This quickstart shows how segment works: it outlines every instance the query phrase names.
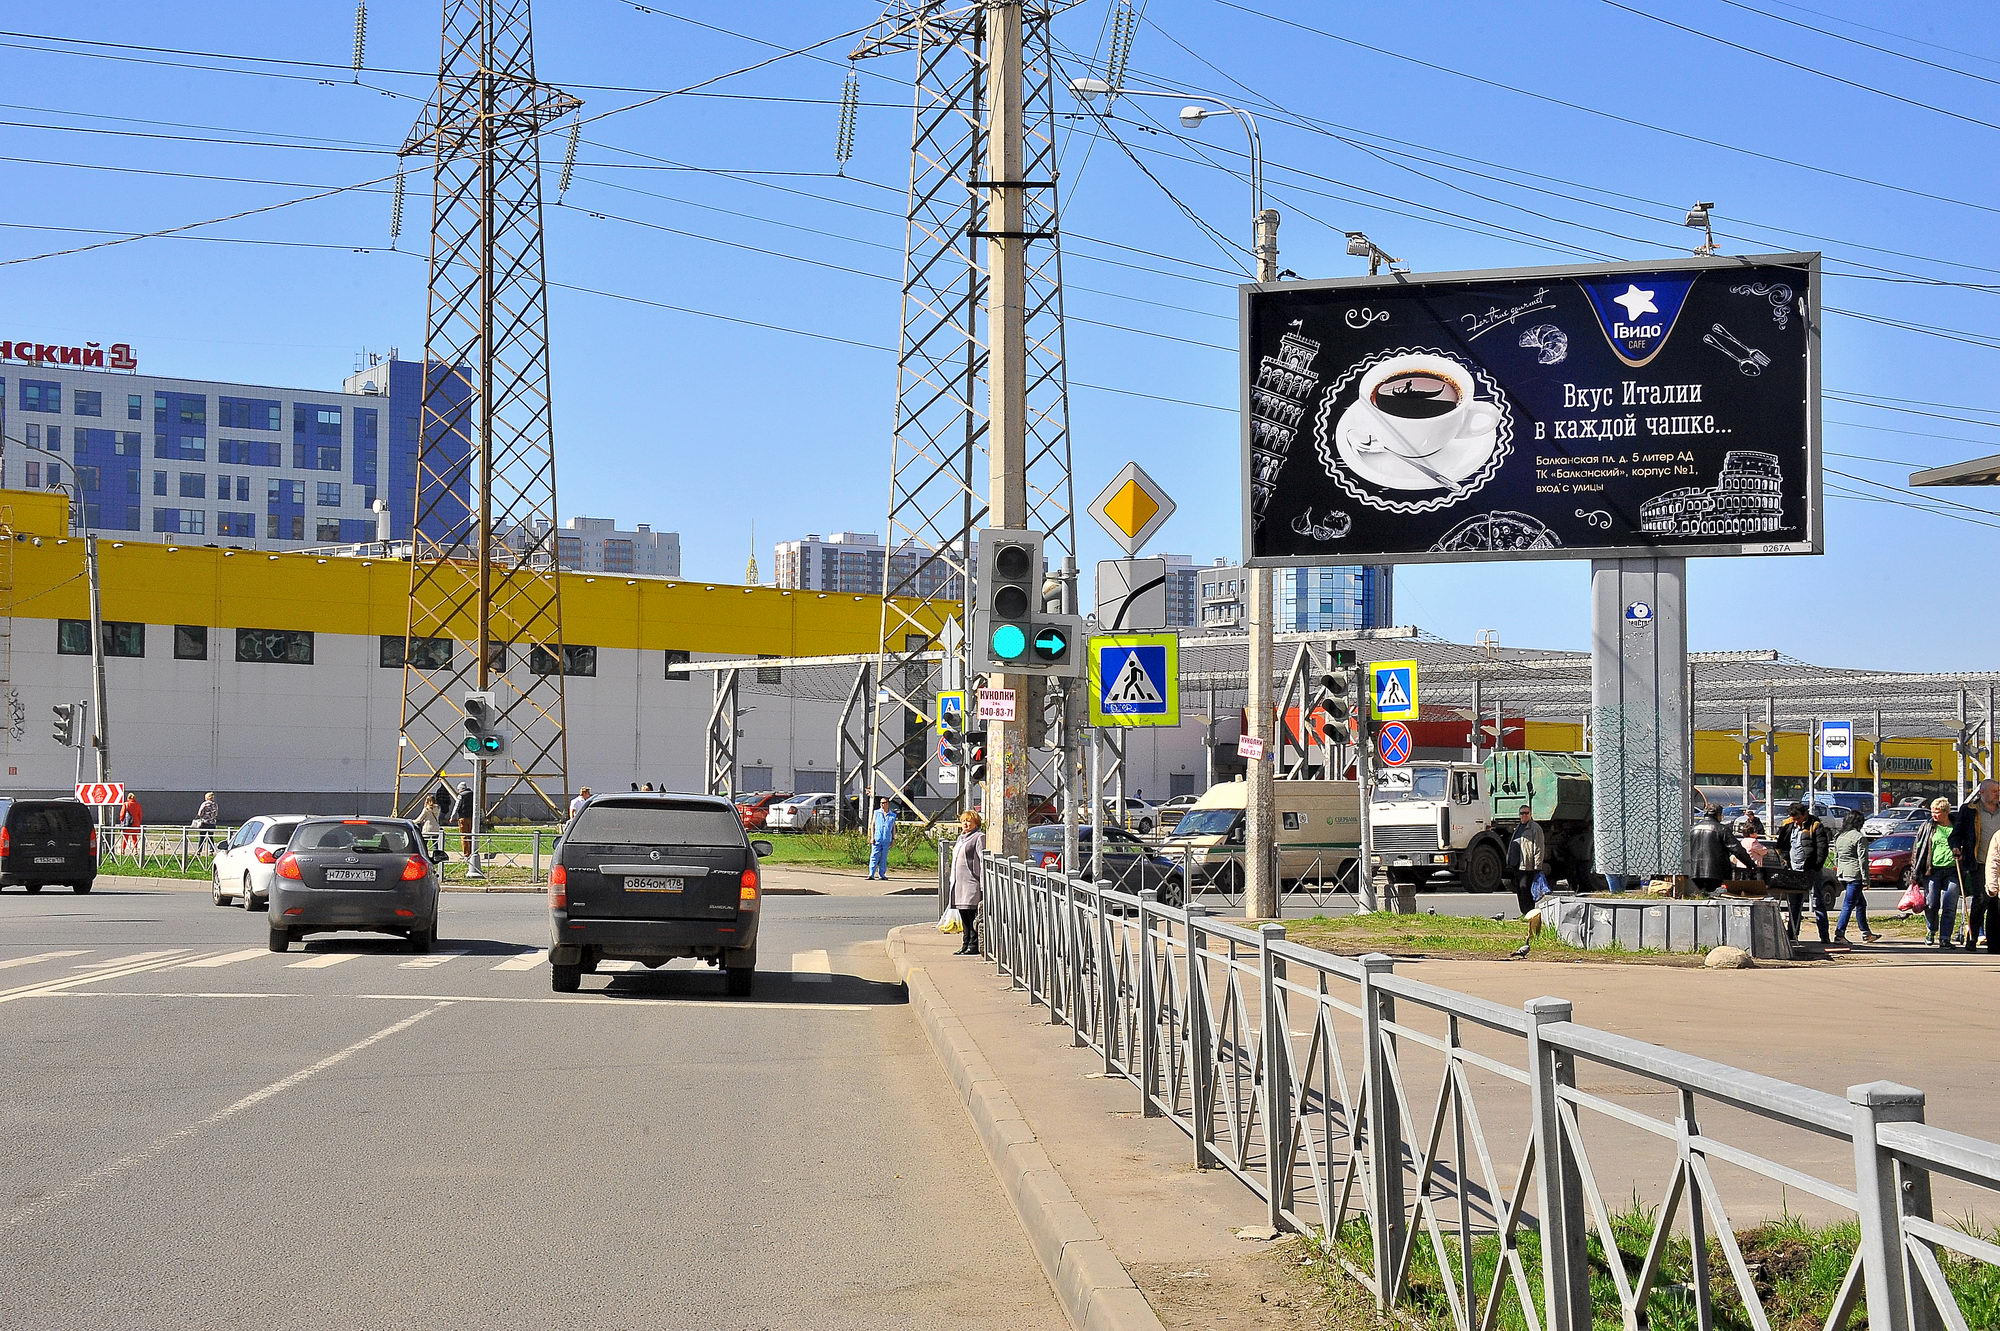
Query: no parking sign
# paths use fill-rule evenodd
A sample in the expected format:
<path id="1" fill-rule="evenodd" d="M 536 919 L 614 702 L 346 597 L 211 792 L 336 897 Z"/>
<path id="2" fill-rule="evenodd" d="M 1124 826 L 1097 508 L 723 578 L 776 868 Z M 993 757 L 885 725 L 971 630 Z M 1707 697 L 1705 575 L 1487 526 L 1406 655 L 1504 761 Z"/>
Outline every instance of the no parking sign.
<path id="1" fill-rule="evenodd" d="M 1383 763 L 1389 766 L 1399 766 L 1407 763 L 1412 753 L 1413 738 L 1408 726 L 1398 720 L 1384 724 L 1377 738 L 1378 753 Z"/>

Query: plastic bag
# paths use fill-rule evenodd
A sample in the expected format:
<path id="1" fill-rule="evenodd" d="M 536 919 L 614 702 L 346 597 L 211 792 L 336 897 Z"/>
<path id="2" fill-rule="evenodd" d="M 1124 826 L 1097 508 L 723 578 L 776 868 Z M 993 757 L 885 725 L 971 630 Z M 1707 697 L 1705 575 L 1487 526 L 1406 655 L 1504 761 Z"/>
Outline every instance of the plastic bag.
<path id="1" fill-rule="evenodd" d="M 1922 913 L 1926 907 L 1926 897 L 1922 884 L 1912 881 L 1898 905 L 1898 911 L 1904 913 Z"/>
<path id="2" fill-rule="evenodd" d="M 938 921 L 937 927 L 940 932 L 948 934 L 957 934 L 963 932 L 963 923 L 959 914 L 955 909 L 947 908 L 942 913 Z"/>
<path id="3" fill-rule="evenodd" d="M 1532 901 L 1539 902 L 1552 891 L 1552 886 L 1544 873 L 1537 872 L 1532 882 L 1530 890 Z"/>

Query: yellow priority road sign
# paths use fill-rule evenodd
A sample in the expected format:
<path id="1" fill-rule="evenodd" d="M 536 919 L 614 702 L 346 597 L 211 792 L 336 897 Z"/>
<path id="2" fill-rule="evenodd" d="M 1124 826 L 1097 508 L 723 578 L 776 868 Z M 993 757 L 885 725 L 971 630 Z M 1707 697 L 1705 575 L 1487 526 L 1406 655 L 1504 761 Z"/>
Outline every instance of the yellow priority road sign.
<path id="1" fill-rule="evenodd" d="M 1176 505 L 1163 489 L 1134 462 L 1126 465 L 1090 505 L 1088 511 L 1101 527 L 1129 554 L 1136 555 L 1175 511 Z"/>

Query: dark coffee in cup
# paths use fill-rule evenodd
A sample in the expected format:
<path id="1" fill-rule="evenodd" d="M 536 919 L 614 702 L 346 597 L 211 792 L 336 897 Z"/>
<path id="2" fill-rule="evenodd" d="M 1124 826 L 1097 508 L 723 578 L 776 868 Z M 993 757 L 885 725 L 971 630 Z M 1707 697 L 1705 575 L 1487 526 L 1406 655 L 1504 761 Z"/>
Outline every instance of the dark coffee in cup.
<path id="1" fill-rule="evenodd" d="M 1448 414 L 1457 409 L 1461 399 L 1457 385 L 1439 375 L 1419 370 L 1390 375 L 1372 391 L 1372 405 L 1384 414 L 1405 419 L 1431 419 Z"/>

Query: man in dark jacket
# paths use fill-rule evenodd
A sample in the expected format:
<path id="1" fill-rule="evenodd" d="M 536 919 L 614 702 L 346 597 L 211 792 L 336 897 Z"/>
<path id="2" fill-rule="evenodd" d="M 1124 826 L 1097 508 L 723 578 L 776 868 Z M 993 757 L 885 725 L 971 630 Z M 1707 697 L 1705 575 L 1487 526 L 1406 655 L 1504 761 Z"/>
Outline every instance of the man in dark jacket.
<path id="1" fill-rule="evenodd" d="M 1806 897 L 1811 896 L 1821 943 L 1831 942 L 1828 913 L 1831 905 L 1825 867 L 1831 843 L 1831 834 L 1823 823 L 1809 812 L 1804 803 L 1794 802 L 1789 807 L 1787 820 L 1778 828 L 1777 843 L 1780 866 L 1802 877 L 1807 890 L 1790 894 L 1788 913 L 1788 934 L 1795 943 L 1801 930 Z"/>
<path id="2" fill-rule="evenodd" d="M 1697 890 L 1705 896 L 1719 895 L 1724 881 L 1729 878 L 1732 858 L 1753 872 L 1757 867 L 1734 835 L 1721 822 L 1721 809 L 1709 805 L 1690 833 L 1691 876 Z"/>
<path id="3" fill-rule="evenodd" d="M 475 799 L 472 783 L 466 782 L 461 785 L 453 806 L 452 813 L 461 833 L 462 845 L 462 855 L 469 859 L 472 853 L 472 836 Z"/>
<path id="4" fill-rule="evenodd" d="M 1982 780 L 1954 817 L 1950 845 L 1963 869 L 1967 920 L 1965 943 L 1967 950 L 1976 950 L 1984 931 L 1989 951 L 2000 952 L 2000 900 L 1987 896 L 1983 888 L 1987 877 L 1987 859 L 1995 834 L 2000 832 L 2000 781 Z"/>

